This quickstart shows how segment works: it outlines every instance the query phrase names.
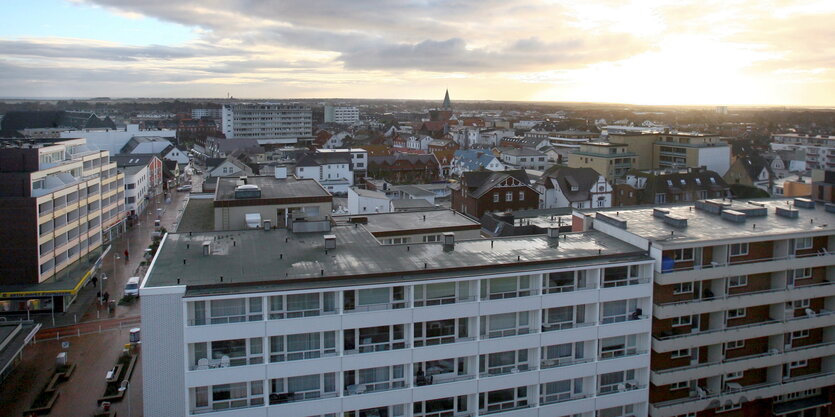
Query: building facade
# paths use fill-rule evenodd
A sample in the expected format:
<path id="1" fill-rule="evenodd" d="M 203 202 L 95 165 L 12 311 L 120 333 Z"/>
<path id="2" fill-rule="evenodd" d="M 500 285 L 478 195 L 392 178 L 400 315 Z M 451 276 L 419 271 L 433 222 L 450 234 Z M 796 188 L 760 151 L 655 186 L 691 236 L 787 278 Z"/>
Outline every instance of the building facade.
<path id="1" fill-rule="evenodd" d="M 324 122 L 328 123 L 349 124 L 354 123 L 359 121 L 359 110 L 357 107 L 349 106 L 339 106 L 325 105 L 324 110 Z"/>
<path id="2" fill-rule="evenodd" d="M 626 144 L 602 142 L 589 142 L 585 143 L 581 143 L 578 149 L 568 154 L 568 166 L 572 168 L 589 168 L 593 169 L 605 177 L 610 182 L 614 182 L 616 178 L 621 178 L 631 169 L 636 162 L 638 155 L 631 151 Z"/>
<path id="3" fill-rule="evenodd" d="M 5 220 L 0 228 L 0 235 L 5 243 L 0 255 L 0 285 L 3 295 L 0 299 L 0 312 L 61 311 L 73 301 L 80 287 L 90 279 L 102 255 L 102 245 L 124 230 L 125 210 L 124 174 L 117 172 L 116 163 L 110 161 L 108 152 L 87 147 L 84 138 L 32 144 L 11 144 L 0 147 L 0 208 Z"/>
<path id="4" fill-rule="evenodd" d="M 456 242 L 452 233 L 443 234 L 443 242 L 380 245 L 361 225 L 344 225 L 317 239 L 276 231 L 249 231 L 234 235 L 235 244 L 216 234 L 168 234 L 143 283 L 143 354 L 155 360 L 143 361 L 144 410 L 147 415 L 324 416 L 527 416 L 646 416 L 648 403 L 651 261 L 643 250 L 596 232 Z M 247 259 L 249 266 L 243 275 L 236 259 Z M 298 262 L 311 265 L 312 269 L 289 267 Z M 333 264 L 332 255 L 344 261 Z M 278 251 L 280 256 L 261 256 Z"/>
<path id="5" fill-rule="evenodd" d="M 650 415 L 656 417 L 687 416 L 831 416 L 831 403 L 835 397 L 835 286 L 832 278 L 835 256 L 829 249 L 835 242 L 835 205 L 818 205 L 807 199 L 781 200 L 744 202 L 711 200 L 652 208 L 621 208 L 595 212 L 574 212 L 574 230 L 593 229 L 646 248 L 654 260 L 653 331 L 650 389 Z"/>
<path id="6" fill-rule="evenodd" d="M 539 208 L 539 193 L 530 183 L 528 175 L 522 170 L 496 172 L 488 171 L 475 171 L 463 173 L 457 188 L 452 190 L 452 208 L 461 213 L 477 219 L 487 212 L 504 212 Z"/>
<path id="7" fill-rule="evenodd" d="M 242 104 L 224 105 L 222 113 L 222 131 L 227 138 L 251 138 L 258 139 L 260 145 L 272 145 L 306 143 L 312 141 L 312 112 L 309 107 L 292 103 L 252 103 Z"/>

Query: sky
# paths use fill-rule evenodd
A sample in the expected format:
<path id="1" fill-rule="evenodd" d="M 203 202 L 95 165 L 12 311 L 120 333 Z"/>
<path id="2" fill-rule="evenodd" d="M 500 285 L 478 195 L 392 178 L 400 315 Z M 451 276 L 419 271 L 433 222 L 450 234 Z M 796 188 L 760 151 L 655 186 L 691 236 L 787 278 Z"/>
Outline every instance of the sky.
<path id="1" fill-rule="evenodd" d="M 581 0 L 174 0 L 1 0 L 0 7 L 0 97 L 141 97 L 334 98 L 441 99 L 447 87 L 453 99 L 629 103 L 669 105 L 740 105 L 835 106 L 835 0 Z"/>

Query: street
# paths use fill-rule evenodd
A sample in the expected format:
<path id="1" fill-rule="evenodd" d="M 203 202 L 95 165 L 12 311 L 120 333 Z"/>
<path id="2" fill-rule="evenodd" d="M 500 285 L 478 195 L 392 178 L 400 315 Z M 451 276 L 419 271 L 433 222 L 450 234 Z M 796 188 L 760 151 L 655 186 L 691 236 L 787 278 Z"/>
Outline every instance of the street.
<path id="1" fill-rule="evenodd" d="M 190 193 L 171 191 L 171 203 L 164 203 L 162 194 L 153 198 L 139 220 L 130 230 L 111 242 L 112 248 L 105 258 L 95 287 L 91 284 L 82 289 L 74 303 L 66 313 L 33 317 L 44 325 L 32 344 L 24 349 L 21 362 L 0 388 L 0 416 L 21 416 L 51 377 L 56 355 L 63 350 L 67 352 L 69 361 L 78 365 L 70 380 L 59 386 L 60 395 L 50 415 L 57 416 L 90 416 L 97 410 L 97 400 L 104 392 L 106 374 L 114 365 L 125 344 L 129 342 L 129 329 L 140 326 L 140 299 L 129 305 L 117 305 L 113 314 L 97 300 L 97 292 L 108 293 L 111 300 L 118 300 L 123 296 L 125 282 L 138 270 L 145 249 L 151 244 L 157 210 L 161 208 L 161 226 L 170 231 L 174 229 Z M 113 409 L 121 416 L 142 416 L 142 410 L 141 355 L 130 381 L 127 394 L 130 398 L 114 404 Z M 124 260 L 124 250 L 129 252 L 129 261 Z M 61 344 L 69 342 L 69 347 L 65 348 Z M 104 274 L 108 279 L 101 279 Z"/>

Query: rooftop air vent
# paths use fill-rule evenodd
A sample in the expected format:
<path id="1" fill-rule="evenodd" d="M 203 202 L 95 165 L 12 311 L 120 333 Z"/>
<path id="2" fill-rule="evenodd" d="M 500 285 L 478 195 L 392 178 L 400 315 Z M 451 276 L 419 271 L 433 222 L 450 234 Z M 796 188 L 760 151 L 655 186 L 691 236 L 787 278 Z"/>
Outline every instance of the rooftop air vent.
<path id="1" fill-rule="evenodd" d="M 743 207 L 737 208 L 734 210 L 744 213 L 748 218 L 759 217 L 763 217 L 767 216 L 767 207 L 754 206 L 752 207 Z"/>
<path id="2" fill-rule="evenodd" d="M 776 207 L 776 215 L 782 217 L 795 219 L 799 217 L 799 212 L 797 209 L 781 207 Z"/>
<path id="3" fill-rule="evenodd" d="M 722 201 L 723 202 L 712 200 L 699 200 L 695 202 L 696 209 L 706 211 L 715 214 L 720 214 L 723 210 L 731 205 L 730 203 Z"/>
<path id="4" fill-rule="evenodd" d="M 324 235 L 324 247 L 326 250 L 331 249 L 335 249 L 336 247 L 336 236 L 332 234 L 327 234 L 329 235 Z"/>
<path id="5" fill-rule="evenodd" d="M 621 229 L 627 230 L 627 221 L 619 218 L 615 215 L 611 214 L 605 214 L 601 212 L 596 212 L 595 219 L 611 225 Z"/>
<path id="6" fill-rule="evenodd" d="M 746 214 L 742 212 L 734 210 L 723 210 L 721 213 L 721 217 L 726 220 L 731 221 L 737 223 L 744 223 L 746 219 Z"/>
<path id="7" fill-rule="evenodd" d="M 835 204 L 830 203 L 826 203 L 828 204 L 825 204 L 825 210 L 828 212 L 835 213 Z"/>
<path id="8" fill-rule="evenodd" d="M 246 184 L 237 186 L 234 191 L 234 199 L 261 198 L 261 192 L 260 188 L 256 185 L 252 184 Z"/>
<path id="9" fill-rule="evenodd" d="M 443 246 L 445 251 L 449 251 L 454 250 L 455 242 L 455 234 L 452 232 L 444 232 L 443 235 Z"/>
<path id="10" fill-rule="evenodd" d="M 796 207 L 807 208 L 815 208 L 815 204 L 813 200 L 806 198 L 795 198 L 794 200 L 794 204 Z"/>
<path id="11" fill-rule="evenodd" d="M 688 219 L 685 217 L 667 214 L 663 218 L 664 223 L 674 227 L 681 228 L 687 227 Z"/>
<path id="12" fill-rule="evenodd" d="M 654 208 L 653 211 L 653 217 L 663 218 L 670 213 L 669 209 L 658 208 Z"/>
<path id="13" fill-rule="evenodd" d="M 211 242 L 209 241 L 204 241 L 202 245 L 203 251 L 203 255 L 205 256 L 209 256 L 211 253 Z"/>

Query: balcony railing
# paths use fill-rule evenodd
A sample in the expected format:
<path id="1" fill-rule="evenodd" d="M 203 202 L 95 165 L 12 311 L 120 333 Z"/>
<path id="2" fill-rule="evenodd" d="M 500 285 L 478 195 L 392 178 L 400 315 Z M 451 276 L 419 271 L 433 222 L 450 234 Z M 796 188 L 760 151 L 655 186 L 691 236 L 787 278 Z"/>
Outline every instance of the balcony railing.
<path id="1" fill-rule="evenodd" d="M 449 296 L 451 297 L 446 297 L 430 299 L 418 299 L 414 300 L 414 306 L 415 308 L 427 306 L 433 306 L 453 304 L 469 302 L 472 302 L 476 300 L 476 296 L 465 297 L 461 297 Z"/>
<path id="2" fill-rule="evenodd" d="M 800 320 L 804 320 L 816 317 L 827 316 L 835 313 L 835 311 L 822 310 L 812 315 L 806 315 L 797 317 L 787 318 L 783 320 L 778 320 L 769 318 L 769 320 L 737 326 L 729 327 L 725 327 L 675 335 L 671 335 L 659 337 L 654 335 L 653 338 L 657 340 L 670 340 L 696 336 L 721 332 L 729 330 L 737 330 L 751 328 L 778 323 L 782 321 L 789 322 Z"/>
<path id="3" fill-rule="evenodd" d="M 490 377 L 512 374 L 537 370 L 537 366 L 531 366 L 528 364 L 514 364 L 510 365 L 488 368 L 487 372 L 480 373 L 479 377 L 483 378 Z"/>
<path id="4" fill-rule="evenodd" d="M 766 294 L 792 291 L 801 289 L 828 286 L 834 283 L 829 281 L 824 281 L 824 282 L 807 285 L 797 286 L 790 288 L 789 287 L 783 288 L 769 289 L 765 290 L 748 292 L 722 295 L 718 296 L 704 297 L 695 299 L 658 304 L 659 307 L 672 307 L 690 304 L 698 302 L 702 302 L 724 300 L 732 300 L 748 296 L 764 295 Z"/>
<path id="5" fill-rule="evenodd" d="M 597 322 L 592 322 L 576 323 L 572 321 L 566 321 L 568 322 L 548 323 L 542 323 L 542 331 L 546 332 L 570 329 L 575 328 L 579 328 L 583 327 L 594 326 Z"/>
<path id="6" fill-rule="evenodd" d="M 599 360 L 603 360 L 614 359 L 633 356 L 642 355 L 649 352 L 646 350 L 640 350 L 636 348 L 625 348 L 621 349 L 606 351 L 600 353 Z"/>
<path id="7" fill-rule="evenodd" d="M 646 388 L 646 385 L 640 385 L 635 381 L 629 381 L 621 383 L 600 386 L 598 395 L 605 395 L 628 391 Z"/>
<path id="8" fill-rule="evenodd" d="M 574 394 L 571 392 L 563 392 L 561 393 L 552 394 L 544 395 L 540 396 L 540 405 L 546 405 L 563 402 L 581 399 L 587 398 L 591 397 L 591 394 Z"/>
<path id="9" fill-rule="evenodd" d="M 702 269 L 718 268 L 739 265 L 764 262 L 788 260 L 810 257 L 831 255 L 835 253 L 822 249 L 818 252 L 807 254 L 780 256 L 782 257 L 772 257 L 753 259 L 748 259 L 736 261 L 720 262 L 716 262 L 714 261 L 707 264 L 689 266 L 676 268 L 662 269 L 661 273 L 670 273 Z"/>
<path id="10" fill-rule="evenodd" d="M 406 300 L 386 303 L 382 303 L 362 305 L 358 305 L 353 307 L 349 309 L 347 308 L 342 312 L 346 314 L 351 313 L 362 312 L 377 311 L 397 309 L 402 309 L 407 308 L 408 304 Z"/>
<path id="11" fill-rule="evenodd" d="M 530 328 L 516 328 L 514 329 L 508 329 L 488 331 L 486 334 L 481 334 L 481 340 L 521 335 L 532 333 Z"/>
<path id="12" fill-rule="evenodd" d="M 405 381 L 388 381 L 373 383 L 350 385 L 344 390 L 344 396 L 358 395 L 375 392 L 387 391 L 406 388 L 408 387 Z"/>
<path id="13" fill-rule="evenodd" d="M 269 401 L 270 405 L 311 400 L 315 400 L 329 398 L 334 398 L 338 396 L 338 392 L 323 393 L 318 390 L 310 391 L 286 393 L 273 393 L 269 394 Z"/>
<path id="14" fill-rule="evenodd" d="M 595 359 L 591 358 L 583 358 L 575 359 L 572 355 L 572 357 L 545 359 L 541 360 L 541 368 L 544 369 L 566 366 L 585 363 L 591 362 Z"/>
<path id="15" fill-rule="evenodd" d="M 634 277 L 636 278 L 626 278 L 610 280 L 604 280 L 602 283 L 602 287 L 605 288 L 621 287 L 622 286 L 635 285 L 648 283 L 651 280 L 647 277 L 641 278 Z"/>
<path id="16" fill-rule="evenodd" d="M 356 349 L 344 350 L 345 355 L 352 354 L 357 354 L 377 352 L 410 348 L 409 344 L 402 340 L 398 341 L 364 344 L 360 344 Z"/>

